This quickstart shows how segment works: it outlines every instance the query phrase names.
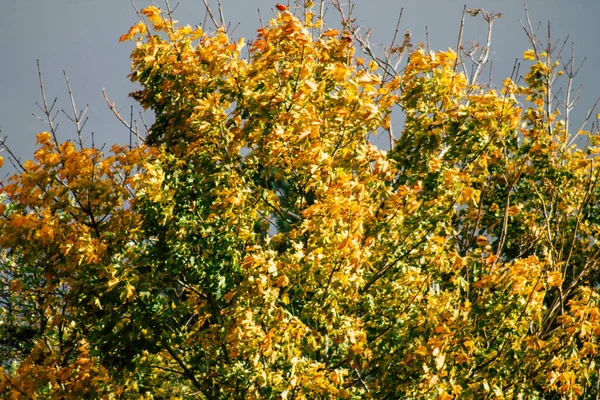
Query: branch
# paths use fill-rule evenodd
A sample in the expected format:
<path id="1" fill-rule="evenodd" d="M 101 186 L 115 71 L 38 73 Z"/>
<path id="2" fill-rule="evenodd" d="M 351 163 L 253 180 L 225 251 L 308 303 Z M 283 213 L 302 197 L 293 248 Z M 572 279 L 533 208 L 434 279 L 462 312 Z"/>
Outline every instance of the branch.
<path id="1" fill-rule="evenodd" d="M 132 124 L 126 122 L 116 109 L 114 103 L 109 102 L 106 91 L 103 87 L 102 92 L 106 103 L 109 108 L 120 122 L 130 131 L 130 133 L 134 134 L 139 142 L 145 142 L 145 139 L 141 138 L 137 130 L 133 129 L 133 128 Z"/>

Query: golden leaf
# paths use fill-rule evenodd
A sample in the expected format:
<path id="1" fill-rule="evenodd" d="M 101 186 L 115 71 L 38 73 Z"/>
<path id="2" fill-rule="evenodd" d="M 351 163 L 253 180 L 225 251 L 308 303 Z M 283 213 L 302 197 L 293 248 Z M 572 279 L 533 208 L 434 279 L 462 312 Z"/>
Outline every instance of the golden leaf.
<path id="1" fill-rule="evenodd" d="M 525 51 L 523 54 L 523 58 L 526 60 L 535 60 L 535 54 L 534 50 L 530 50 L 532 49 Z"/>

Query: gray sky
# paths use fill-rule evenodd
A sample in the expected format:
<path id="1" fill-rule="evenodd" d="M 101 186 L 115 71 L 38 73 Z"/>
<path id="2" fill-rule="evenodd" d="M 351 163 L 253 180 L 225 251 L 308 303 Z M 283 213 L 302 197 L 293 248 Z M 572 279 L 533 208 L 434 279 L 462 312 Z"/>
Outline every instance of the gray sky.
<path id="1" fill-rule="evenodd" d="M 118 43 L 119 36 L 138 20 L 129 0 L 0 0 L 0 49 L 2 56 L 0 64 L 0 129 L 13 149 L 23 161 L 32 157 L 35 146 L 35 134 L 48 128 L 31 114 L 39 112 L 35 103 L 40 101 L 36 59 L 40 59 L 48 100 L 58 97 L 57 109 L 69 110 L 68 95 L 62 71 L 68 72 L 78 108 L 89 104 L 88 121 L 84 134 L 94 132 L 96 145 L 129 142 L 128 132 L 112 115 L 102 98 L 102 88 L 106 88 L 110 98 L 124 115 L 129 116 L 130 106 L 136 104 L 126 95 L 134 88 L 127 78 L 130 68 L 129 54 L 133 43 Z M 432 50 L 445 49 L 455 46 L 463 5 L 504 13 L 495 23 L 492 49 L 494 81 L 499 82 L 511 73 L 513 62 L 530 46 L 518 20 L 524 18 L 523 1 L 518 0 L 356 0 L 354 16 L 363 27 L 374 29 L 370 42 L 385 44 L 391 39 L 399 10 L 404 8 L 400 31 L 412 30 L 414 42 L 424 41 L 426 25 Z M 587 59 L 576 84 L 584 84 L 576 117 L 581 119 L 600 92 L 600 82 L 596 75 L 600 62 L 600 25 L 596 22 L 600 14 L 600 0 L 527 0 L 533 25 L 541 22 L 540 37 L 545 37 L 547 22 L 551 22 L 552 36 L 556 39 L 569 37 L 569 42 L 575 42 L 576 56 L 580 61 L 585 55 Z M 239 24 L 233 35 L 253 38 L 259 25 L 257 8 L 261 10 L 263 21 L 271 18 L 276 0 L 222 0 L 226 19 L 234 25 Z M 203 0 L 180 0 L 175 16 L 182 24 L 198 25 L 204 18 Z M 467 18 L 464 41 L 484 41 L 485 25 L 480 18 Z M 63 115 L 59 115 L 59 136 L 65 139 L 74 137 L 72 125 Z M 137 0 L 136 5 L 140 8 L 147 4 L 147 0 Z M 0 173 L 2 178 L 9 168 L 5 167 Z M 331 8 L 328 15 L 333 16 L 335 11 Z"/>

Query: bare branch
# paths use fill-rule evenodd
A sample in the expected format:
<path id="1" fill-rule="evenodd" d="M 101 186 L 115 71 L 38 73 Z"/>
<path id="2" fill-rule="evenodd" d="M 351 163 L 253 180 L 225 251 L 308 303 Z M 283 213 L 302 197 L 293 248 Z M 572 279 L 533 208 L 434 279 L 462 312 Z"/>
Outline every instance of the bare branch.
<path id="1" fill-rule="evenodd" d="M 137 137 L 138 141 L 140 141 L 144 142 L 144 139 L 140 138 L 140 136 L 138 132 L 134 129 L 133 130 L 132 124 L 126 122 L 116 109 L 114 103 L 111 103 L 108 98 L 106 92 L 106 91 L 103 87 L 102 91 L 105 101 L 107 104 L 109 108 L 121 123 L 130 130 L 130 134 L 131 133 Z"/>
<path id="2" fill-rule="evenodd" d="M 47 98 L 46 97 L 42 74 L 39 60 L 38 58 L 37 63 L 39 81 L 41 93 L 43 105 L 44 106 L 40 108 L 47 118 L 46 122 L 49 126 L 51 133 L 55 143 L 57 144 L 58 140 L 56 136 L 56 130 L 57 126 L 55 126 L 54 121 L 54 117 L 52 117 L 52 111 L 56 103 L 56 97 L 54 100 L 51 107 L 48 106 Z"/>
<path id="3" fill-rule="evenodd" d="M 205 9 L 207 14 L 210 18 L 213 23 L 217 29 L 221 26 L 223 25 L 221 24 L 220 26 L 219 24 L 214 16 L 211 8 L 207 0 L 203 0 L 204 6 L 205 4 Z M 219 6 L 220 8 L 220 3 Z"/>
<path id="4" fill-rule="evenodd" d="M 63 109 L 62 111 L 75 125 L 78 138 L 78 143 L 81 149 L 83 147 L 83 142 L 81 134 L 84 126 L 87 121 L 85 117 L 88 108 L 88 104 L 79 114 L 77 110 L 75 103 L 74 97 L 68 77 L 66 71 L 63 70 L 63 74 L 67 85 L 69 96 L 71 102 L 73 117 L 70 117 Z"/>
<path id="5" fill-rule="evenodd" d="M 460 52 L 462 48 L 462 38 L 464 30 L 464 23 L 467 6 L 466 8 L 466 4 L 463 8 L 463 9 L 459 31 L 456 49 L 456 56 L 457 56 L 455 61 L 454 70 L 456 72 L 458 65 L 462 63 L 460 60 Z"/>

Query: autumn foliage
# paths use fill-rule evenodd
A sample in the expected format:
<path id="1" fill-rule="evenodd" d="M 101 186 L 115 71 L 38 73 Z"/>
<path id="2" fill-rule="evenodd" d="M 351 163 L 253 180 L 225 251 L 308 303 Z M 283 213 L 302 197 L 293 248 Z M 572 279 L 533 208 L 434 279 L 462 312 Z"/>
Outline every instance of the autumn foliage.
<path id="1" fill-rule="evenodd" d="M 552 96 L 552 84 L 563 71 L 551 54 L 533 50 L 524 53 L 529 69 L 520 83 L 508 78 L 497 88 L 469 81 L 454 50 L 433 53 L 418 48 L 410 53 L 404 69 L 394 74 L 375 60 L 359 56 L 350 32 L 327 29 L 308 7 L 295 16 L 292 9 L 277 4 L 276 15 L 249 44 L 231 39 L 223 28 L 209 34 L 199 27 L 179 26 L 163 11 L 152 6 L 141 10 L 145 19 L 120 38 L 135 41 L 131 79 L 142 87 L 131 95 L 156 117 L 144 144 L 134 148 L 114 146 L 110 152 L 56 140 L 52 132 L 39 133 L 36 155 L 2 186 L 0 212 L 0 397 L 9 399 L 50 398 L 312 399 L 593 398 L 598 394 L 598 373 L 600 230 L 597 136 L 583 131 L 571 132 Z M 374 145 L 374 137 L 388 134 L 393 146 L 385 150 Z M 393 112 L 405 115 L 401 127 L 394 127 Z"/>

